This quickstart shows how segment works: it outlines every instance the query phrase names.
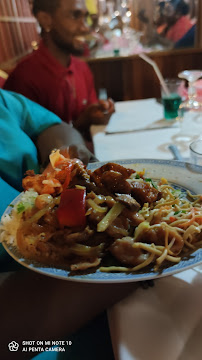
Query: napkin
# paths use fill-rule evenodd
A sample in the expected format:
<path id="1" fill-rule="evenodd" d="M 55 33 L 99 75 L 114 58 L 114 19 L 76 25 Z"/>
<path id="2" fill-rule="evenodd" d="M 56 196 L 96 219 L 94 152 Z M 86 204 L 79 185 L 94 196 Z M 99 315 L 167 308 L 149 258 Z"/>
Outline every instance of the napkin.
<path id="1" fill-rule="evenodd" d="M 123 104 L 117 103 L 115 104 L 116 110 L 112 115 L 108 124 L 106 128 L 106 133 L 108 134 L 112 133 L 127 132 L 133 131 L 148 130 L 160 128 L 177 127 L 177 123 L 174 121 L 170 121 L 163 119 L 163 108 L 161 104 L 157 103 L 156 99 L 148 99 L 146 100 L 140 100 L 133 102 L 128 101 Z M 147 111 L 144 110 L 147 109 Z"/>
<path id="2" fill-rule="evenodd" d="M 202 296 L 202 265 L 193 269 L 184 271 L 176 275 L 155 280 L 155 286 L 145 290 L 140 288 L 127 298 L 113 307 L 108 313 L 111 337 L 116 360 L 202 360 L 202 308 L 201 304 Z"/>

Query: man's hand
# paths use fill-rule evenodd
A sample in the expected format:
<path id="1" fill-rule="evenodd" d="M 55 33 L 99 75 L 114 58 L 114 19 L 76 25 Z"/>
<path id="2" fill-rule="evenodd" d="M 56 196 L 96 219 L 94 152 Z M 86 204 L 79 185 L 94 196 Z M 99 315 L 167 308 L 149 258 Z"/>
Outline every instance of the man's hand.
<path id="1" fill-rule="evenodd" d="M 76 144 L 78 145 L 71 145 L 68 147 L 63 146 L 63 147 L 60 148 L 60 152 L 63 156 L 72 158 L 76 158 L 80 159 L 86 166 L 89 162 L 94 162 L 99 160 L 89 151 L 85 145 L 81 144 Z"/>
<path id="2" fill-rule="evenodd" d="M 74 126 L 82 132 L 88 132 L 89 129 L 91 125 L 107 125 L 112 113 L 116 111 L 115 110 L 114 103 L 112 99 L 107 99 L 109 100 L 99 100 L 98 103 L 89 105 L 80 115 L 78 119 L 74 122 Z"/>
<path id="3" fill-rule="evenodd" d="M 97 125 L 107 125 L 112 113 L 116 111 L 115 110 L 114 103 L 112 99 L 107 99 L 109 100 L 99 100 L 97 104 L 93 104 L 88 107 L 85 112 L 86 112 L 86 116 L 88 116 L 88 120 L 91 126 L 92 124 Z"/>
<path id="4" fill-rule="evenodd" d="M 83 161 L 84 164 L 87 164 L 89 162 L 96 161 L 94 156 L 88 149 L 85 145 L 84 139 L 80 133 L 74 128 L 70 125 L 63 122 L 52 126 L 43 131 L 38 137 L 36 143 L 39 152 L 40 162 L 43 168 L 47 166 L 49 162 L 49 156 L 51 152 L 54 148 L 58 149 L 62 149 L 61 153 L 65 156 L 69 156 L 70 151 L 70 157 L 76 157 Z"/>
<path id="5" fill-rule="evenodd" d="M 86 165 L 90 162 L 95 162 L 99 161 L 94 155 L 94 154 L 89 151 L 85 145 L 81 144 L 76 144 L 78 145 L 63 146 L 59 148 L 60 154 L 64 156 L 65 158 L 70 159 L 68 158 L 72 159 L 76 158 L 80 160 Z M 49 162 L 45 169 L 43 170 L 43 174 L 51 173 L 54 170 L 50 162 Z"/>

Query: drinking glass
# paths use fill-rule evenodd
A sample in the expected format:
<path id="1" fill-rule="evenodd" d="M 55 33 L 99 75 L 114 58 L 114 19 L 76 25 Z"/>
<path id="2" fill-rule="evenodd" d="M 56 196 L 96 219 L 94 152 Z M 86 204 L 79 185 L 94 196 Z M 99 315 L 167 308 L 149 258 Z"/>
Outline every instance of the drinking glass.
<path id="1" fill-rule="evenodd" d="M 193 164 L 202 166 L 202 139 L 198 139 L 197 141 L 193 141 L 190 145 L 190 159 Z"/>
<path id="2" fill-rule="evenodd" d="M 187 70 L 180 72 L 178 75 L 179 78 L 184 79 L 188 81 L 188 99 L 181 103 L 180 108 L 183 114 L 183 112 L 191 110 L 191 111 L 195 111 L 199 110 L 202 106 L 202 105 L 197 99 L 196 89 L 194 85 L 195 81 L 202 77 L 202 70 Z"/>
<path id="3" fill-rule="evenodd" d="M 196 89 L 194 84 L 202 75 L 202 70 L 185 70 L 178 74 L 178 78 L 185 79 L 188 81 L 188 98 L 180 104 L 178 113 L 179 115 L 178 119 L 180 125 L 180 129 L 179 133 L 174 136 L 173 140 L 177 143 L 182 143 L 187 144 L 194 140 L 198 139 L 202 130 L 202 104 L 197 98 L 197 94 Z"/>
<path id="4" fill-rule="evenodd" d="M 161 92 L 162 102 L 164 110 L 164 116 L 166 120 L 174 120 L 178 118 L 178 112 L 180 104 L 182 100 L 180 95 L 179 93 L 179 89 L 181 85 L 181 81 L 178 79 L 165 79 L 166 87 L 170 93 L 166 93 L 165 90 L 164 86 L 161 87 Z"/>

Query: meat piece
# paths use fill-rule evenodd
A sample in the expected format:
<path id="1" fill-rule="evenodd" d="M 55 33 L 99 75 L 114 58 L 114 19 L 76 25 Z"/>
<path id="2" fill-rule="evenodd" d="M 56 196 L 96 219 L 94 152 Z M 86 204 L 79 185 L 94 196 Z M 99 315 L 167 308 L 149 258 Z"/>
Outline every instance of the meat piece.
<path id="1" fill-rule="evenodd" d="M 132 174 L 136 172 L 132 169 L 128 169 L 118 164 L 114 163 L 108 163 L 97 169 L 93 172 L 91 174 L 91 180 L 94 181 L 99 187 L 102 183 L 102 175 L 106 172 L 112 171 L 120 173 L 123 177 L 125 179 L 129 178 L 131 175 Z"/>
<path id="2" fill-rule="evenodd" d="M 113 255 L 123 264 L 131 266 L 134 266 L 139 264 L 146 260 L 148 256 L 147 254 L 144 254 L 142 250 L 137 248 L 133 248 L 134 240 L 133 238 L 129 237 L 123 237 L 122 239 L 118 239 L 111 245 L 110 250 Z"/>
<path id="3" fill-rule="evenodd" d="M 146 220 L 144 218 L 143 215 L 138 212 L 135 212 L 130 210 L 126 208 L 124 209 L 123 210 L 121 216 L 122 216 L 130 220 L 130 226 L 138 227 L 137 226 L 142 222 Z"/>
<path id="4" fill-rule="evenodd" d="M 90 238 L 93 236 L 94 232 L 88 225 L 83 231 L 77 232 L 76 233 L 74 232 L 68 235 L 68 233 L 65 237 L 64 241 L 66 244 L 66 242 L 68 243 L 73 241 L 74 243 L 77 242 L 85 242 Z"/>
<path id="5" fill-rule="evenodd" d="M 136 172 L 132 169 L 129 169 L 120 165 L 116 163 L 112 163 L 108 162 L 110 163 L 105 164 L 99 168 L 95 170 L 92 174 L 92 175 L 101 176 L 104 172 L 112 170 L 115 171 L 119 172 L 126 178 L 130 177 L 131 173 L 132 174 Z"/>
<path id="6" fill-rule="evenodd" d="M 129 235 L 128 234 L 129 222 L 129 221 L 126 217 L 122 216 L 119 216 L 113 221 L 111 225 L 110 224 L 106 230 L 106 233 L 112 237 L 114 238 L 118 238 Z"/>
<path id="7" fill-rule="evenodd" d="M 126 194 L 131 192 L 131 186 L 126 180 L 124 176 L 119 172 L 115 172 L 117 171 L 109 170 L 111 171 L 106 171 L 101 177 L 101 181 L 107 190 L 113 193 L 117 193 L 115 192 Z"/>
<path id="8" fill-rule="evenodd" d="M 160 195 L 161 193 L 149 183 L 145 181 L 133 181 L 131 184 L 131 195 L 142 205 L 145 203 L 150 203 L 154 202 L 159 199 L 160 199 Z"/>
<path id="9" fill-rule="evenodd" d="M 127 194 L 118 194 L 117 192 L 116 197 L 116 201 L 118 201 L 124 205 L 126 207 L 132 211 L 136 211 L 136 212 L 140 209 L 140 205 L 131 195 Z"/>
<path id="10" fill-rule="evenodd" d="M 150 244 L 154 243 L 156 245 L 160 245 L 164 246 L 165 244 L 165 229 L 162 227 L 157 226 L 151 229 L 149 229 L 141 233 L 140 234 L 136 240 L 136 241 L 140 241 L 144 243 Z M 175 254 L 173 255 L 178 255 L 181 251 L 184 244 L 184 242 L 182 236 L 175 231 L 171 229 L 169 229 L 168 244 L 169 244 L 173 238 L 175 238 L 175 242 L 171 248 L 171 251 Z"/>
<path id="11" fill-rule="evenodd" d="M 79 163 L 75 163 L 74 168 L 71 174 L 70 188 L 71 187 L 75 187 L 75 185 L 78 185 L 85 186 L 88 192 L 91 191 L 97 191 L 97 187 L 96 187 L 95 183 L 90 180 L 90 175 L 85 166 Z"/>

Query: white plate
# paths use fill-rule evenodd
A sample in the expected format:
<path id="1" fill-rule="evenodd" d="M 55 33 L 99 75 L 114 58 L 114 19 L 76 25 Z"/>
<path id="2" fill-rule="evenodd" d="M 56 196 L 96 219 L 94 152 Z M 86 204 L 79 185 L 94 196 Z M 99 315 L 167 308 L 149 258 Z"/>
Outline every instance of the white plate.
<path id="1" fill-rule="evenodd" d="M 161 273 L 157 273 L 152 270 L 146 270 L 140 273 L 105 273 L 98 270 L 95 271 L 91 269 L 89 273 L 72 275 L 70 272 L 64 269 L 60 269 L 53 267 L 49 267 L 23 258 L 16 247 L 3 243 L 3 245 L 7 252 L 20 264 L 34 271 L 57 278 L 74 281 L 97 283 L 111 283 L 132 282 L 148 280 L 175 274 L 179 272 L 193 267 L 202 263 L 202 249 L 199 249 L 193 253 L 186 259 L 181 260 L 178 264 L 169 266 L 168 268 L 163 269 Z M 202 193 L 202 167 L 196 166 L 183 162 L 164 160 L 156 160 L 135 159 L 131 160 L 115 161 L 118 163 L 125 166 L 136 169 L 138 171 L 145 169 L 146 171 L 146 176 L 155 179 L 159 179 L 164 176 L 168 181 L 180 188 L 191 191 L 192 193 L 197 194 Z M 103 165 L 104 162 L 100 163 L 95 163 L 89 164 L 88 168 L 92 170 Z M 11 208 L 9 205 L 4 214 L 10 213 Z M 14 204 L 19 201 L 20 195 L 11 203 Z"/>

